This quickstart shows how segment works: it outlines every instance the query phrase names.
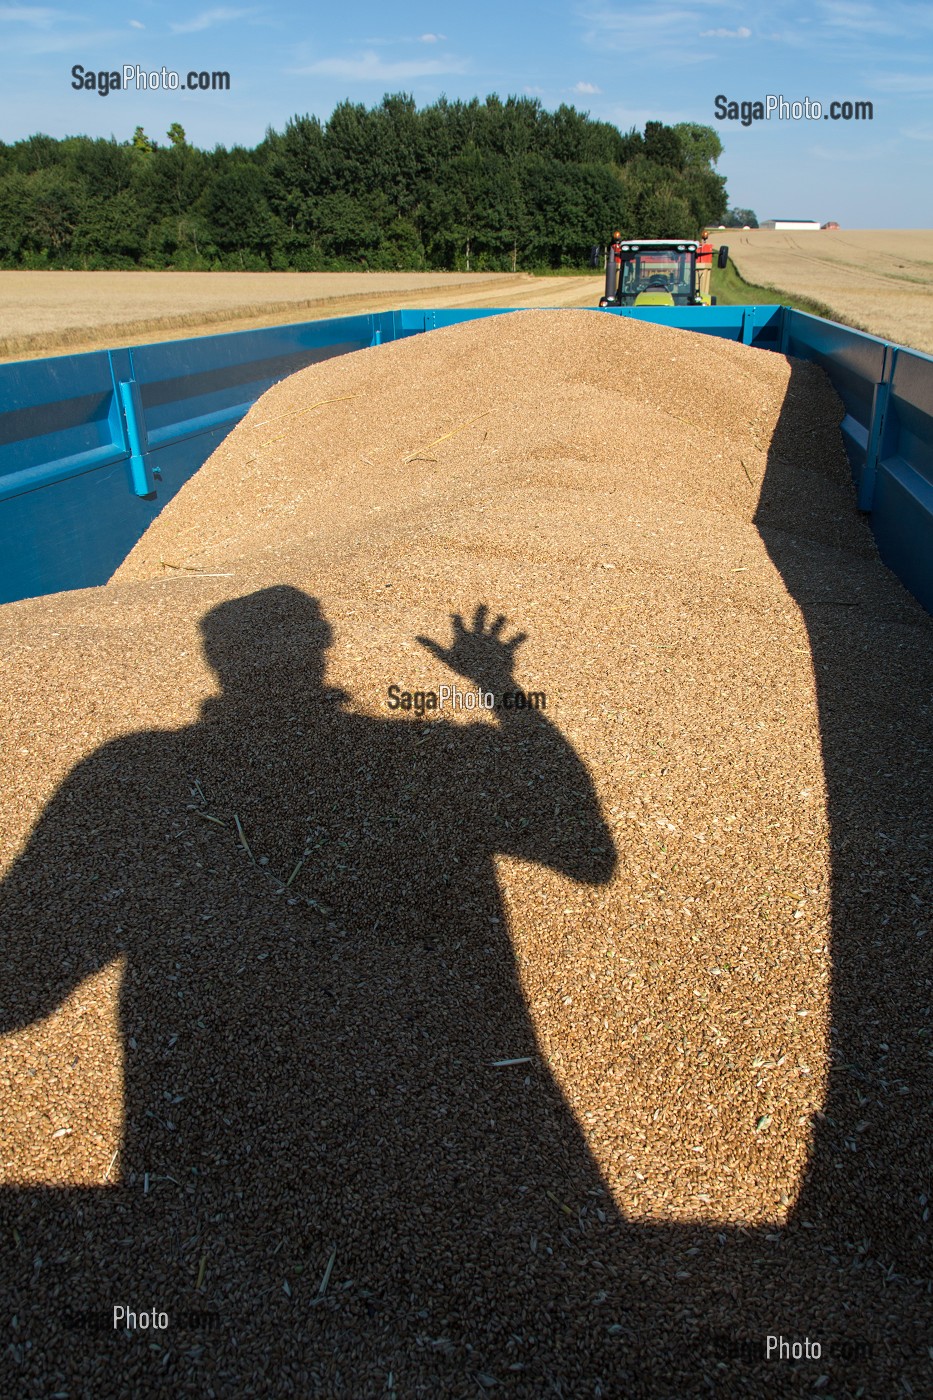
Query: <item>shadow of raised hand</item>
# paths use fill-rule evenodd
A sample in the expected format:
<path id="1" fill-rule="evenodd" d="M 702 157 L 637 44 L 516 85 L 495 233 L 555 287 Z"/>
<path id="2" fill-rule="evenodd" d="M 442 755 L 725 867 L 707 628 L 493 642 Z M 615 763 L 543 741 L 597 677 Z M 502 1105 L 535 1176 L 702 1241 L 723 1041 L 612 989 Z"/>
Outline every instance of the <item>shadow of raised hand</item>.
<path id="1" fill-rule="evenodd" d="M 419 636 L 415 639 L 454 672 L 476 682 L 482 688 L 501 691 L 509 686 L 513 679 L 516 651 L 528 634 L 520 632 L 508 641 L 502 639 L 501 634 L 506 622 L 505 616 L 499 613 L 487 631 L 486 624 L 489 609 L 482 603 L 477 607 L 471 628 L 467 627 L 461 615 L 453 614 L 454 641 L 449 648 L 445 648 L 429 638 Z"/>

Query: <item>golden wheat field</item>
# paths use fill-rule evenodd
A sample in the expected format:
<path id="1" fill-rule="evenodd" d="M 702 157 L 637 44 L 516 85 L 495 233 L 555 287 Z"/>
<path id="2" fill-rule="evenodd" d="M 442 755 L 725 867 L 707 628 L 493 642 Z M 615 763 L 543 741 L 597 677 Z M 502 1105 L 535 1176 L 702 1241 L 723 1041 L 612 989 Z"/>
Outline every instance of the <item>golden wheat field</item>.
<path id="1" fill-rule="evenodd" d="M 715 244 L 727 243 L 737 270 L 746 281 L 821 301 L 840 319 L 882 337 L 933 354 L 933 230 L 825 230 L 798 233 L 764 230 L 719 230 L 714 236 Z"/>
<path id="2" fill-rule="evenodd" d="M 602 275 L 547 277 L 505 273 L 273 273 L 126 271 L 14 271 L 0 271 L 0 361 L 178 338 L 408 306 L 445 307 L 523 307 L 595 305 L 604 288 Z"/>
<path id="3" fill-rule="evenodd" d="M 595 306 L 603 289 L 603 274 L 551 277 L 504 273 L 188 273 L 145 271 L 95 272 L 0 271 L 0 361 L 142 343 L 407 306 L 442 307 L 502 307 Z M 784 293 L 808 297 L 825 305 L 840 321 L 933 355 L 933 230 L 826 230 L 798 233 L 769 230 L 721 230 L 713 234 L 714 244 L 727 243 L 738 273 L 750 283 L 775 289 L 775 301 Z"/>

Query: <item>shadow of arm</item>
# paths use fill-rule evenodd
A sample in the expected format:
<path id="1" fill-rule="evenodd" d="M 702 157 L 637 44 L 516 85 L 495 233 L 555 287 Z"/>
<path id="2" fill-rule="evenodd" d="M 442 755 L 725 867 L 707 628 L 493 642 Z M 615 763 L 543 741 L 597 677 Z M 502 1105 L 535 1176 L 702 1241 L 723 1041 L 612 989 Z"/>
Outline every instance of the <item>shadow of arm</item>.
<path id="1" fill-rule="evenodd" d="M 108 874 L 108 843 L 94 823 L 101 810 L 99 782 L 92 802 L 89 788 L 99 777 L 90 761 L 74 771 L 56 795 L 37 824 L 27 844 L 0 885 L 0 1035 L 19 1030 L 53 1013 L 83 979 L 101 969 L 119 950 L 118 911 Z"/>
<path id="2" fill-rule="evenodd" d="M 568 740 L 539 710 L 514 713 L 494 731 L 494 773 L 490 775 L 490 786 L 496 791 L 500 819 L 494 838 L 498 853 L 533 861 L 581 883 L 597 885 L 610 881 L 617 864 L 617 854 L 588 770 Z"/>

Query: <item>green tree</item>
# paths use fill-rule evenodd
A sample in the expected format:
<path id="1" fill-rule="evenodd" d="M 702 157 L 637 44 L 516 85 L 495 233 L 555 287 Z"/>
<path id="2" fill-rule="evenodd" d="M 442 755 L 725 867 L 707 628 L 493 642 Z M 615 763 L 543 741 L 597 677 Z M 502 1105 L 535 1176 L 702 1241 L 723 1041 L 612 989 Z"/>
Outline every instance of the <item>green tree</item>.
<path id="1" fill-rule="evenodd" d="M 676 170 L 683 170 L 686 158 L 680 136 L 675 129 L 656 121 L 646 123 L 644 135 L 644 154 L 649 161 L 659 166 L 670 167 Z"/>
<path id="2" fill-rule="evenodd" d="M 686 168 L 704 170 L 716 164 L 723 151 L 721 140 L 714 128 L 696 123 L 678 123 L 672 128 L 680 142 Z"/>
<path id="3" fill-rule="evenodd" d="M 60 164 L 64 158 L 62 142 L 43 134 L 36 134 L 13 146 L 16 168 L 28 174 Z"/>
<path id="4" fill-rule="evenodd" d="M 363 104 L 356 104 L 346 101 L 336 107 L 326 127 L 326 160 L 324 190 L 364 191 L 373 187 L 373 138 L 375 121 Z"/>
<path id="5" fill-rule="evenodd" d="M 144 215 L 129 189 L 103 200 L 86 196 L 75 225 L 71 245 L 76 258 L 88 266 L 100 267 L 117 266 L 131 267 L 139 262 L 146 245 L 147 222 Z"/>
<path id="6" fill-rule="evenodd" d="M 677 190 L 675 184 L 662 184 L 650 191 L 644 201 L 640 213 L 640 236 L 646 238 L 686 238 L 695 236 L 694 219 L 689 203 Z"/>
<path id="7" fill-rule="evenodd" d="M 72 237 L 79 218 L 79 200 L 77 190 L 64 179 L 56 168 L 39 170 L 29 182 L 29 207 L 26 216 L 27 245 L 33 250 L 46 255 L 54 262 L 61 262 L 70 252 Z"/>
<path id="8" fill-rule="evenodd" d="M 610 168 L 594 164 L 571 164 L 538 157 L 528 165 L 525 187 L 526 222 L 526 258 L 532 266 L 544 266 L 556 269 L 587 265 L 592 244 L 601 240 L 619 217 L 622 191 L 618 179 Z"/>
<path id="9" fill-rule="evenodd" d="M 432 224 L 435 230 L 433 249 L 435 255 L 440 252 L 444 264 L 472 272 L 480 248 L 488 246 L 495 216 L 489 198 L 496 195 L 490 175 L 491 165 L 487 165 L 475 143 L 470 142 L 464 151 L 447 163 L 432 200 Z"/>
<path id="10" fill-rule="evenodd" d="M 218 147 L 206 152 L 190 145 L 180 123 L 173 122 L 161 147 L 139 127 L 125 143 L 78 137 L 57 140 L 41 134 L 0 147 L 0 259 L 5 265 L 306 268 L 366 267 L 503 269 L 587 267 L 590 247 L 618 226 L 629 236 L 696 235 L 707 222 L 721 223 L 727 206 L 725 182 L 715 169 L 722 147 L 715 131 L 698 123 L 647 122 L 644 132 L 620 130 L 566 104 L 549 113 L 536 98 L 490 94 L 483 100 L 437 101 L 419 110 L 411 93 L 386 94 L 375 107 L 342 101 L 326 123 L 308 115 L 292 117 L 281 133 L 270 129 L 256 149 Z"/>
<path id="11" fill-rule="evenodd" d="M 318 236 L 322 253 L 326 264 L 345 262 L 355 266 L 372 266 L 382 242 L 382 233 L 388 210 L 386 203 L 381 206 L 378 198 L 359 198 L 343 190 L 336 190 L 324 196 L 318 203 L 316 213 Z"/>
<path id="12" fill-rule="evenodd" d="M 634 160 L 640 155 L 644 155 L 645 143 L 641 133 L 633 127 L 621 137 L 621 146 L 619 160 L 619 165 L 624 165 Z"/>
<path id="13" fill-rule="evenodd" d="M 260 150 L 266 173 L 269 205 L 284 230 L 291 235 L 294 248 L 309 246 L 317 226 L 315 208 L 328 186 L 329 176 L 323 127 L 317 118 L 306 115 L 290 119 L 282 135 L 269 130 Z"/>
<path id="14" fill-rule="evenodd" d="M 61 145 L 61 166 L 63 177 L 81 188 L 85 200 L 108 200 L 126 191 L 132 183 L 134 175 L 134 162 L 130 150 L 113 140 L 80 138 L 65 138 Z"/>
<path id="15" fill-rule="evenodd" d="M 692 222 L 692 235 L 699 233 L 705 226 L 721 223 L 726 206 L 725 179 L 707 168 L 687 171 L 680 185 L 680 191 L 690 206 Z"/>
<path id="16" fill-rule="evenodd" d="M 10 169 L 0 180 L 0 261 L 6 266 L 16 266 L 22 259 L 28 248 L 28 236 L 32 207 L 28 177 L 19 169 Z"/>
<path id="17" fill-rule="evenodd" d="M 204 202 L 204 211 L 207 215 L 215 242 L 222 253 L 235 255 L 230 264 L 245 269 L 249 253 L 251 266 L 267 261 L 273 240 L 272 222 L 264 191 L 262 172 L 253 164 L 231 163 L 230 167 L 217 176 L 208 189 Z"/>
<path id="18" fill-rule="evenodd" d="M 186 213 L 170 213 L 147 230 L 145 262 L 147 266 L 168 267 L 180 270 L 208 270 L 219 252 L 209 221 L 196 210 Z"/>

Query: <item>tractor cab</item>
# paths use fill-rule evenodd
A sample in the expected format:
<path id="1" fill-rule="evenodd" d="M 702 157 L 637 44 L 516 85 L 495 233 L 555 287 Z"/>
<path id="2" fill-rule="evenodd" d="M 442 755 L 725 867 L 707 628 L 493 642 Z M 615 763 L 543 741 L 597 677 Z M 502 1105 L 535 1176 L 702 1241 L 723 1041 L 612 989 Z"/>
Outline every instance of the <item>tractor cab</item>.
<path id="1" fill-rule="evenodd" d="M 600 301 L 600 306 L 680 306 L 701 304 L 702 299 L 698 290 L 696 262 L 699 245 L 697 241 L 681 240 L 649 240 L 627 241 L 617 239 L 612 242 L 608 252 L 605 295 Z"/>

